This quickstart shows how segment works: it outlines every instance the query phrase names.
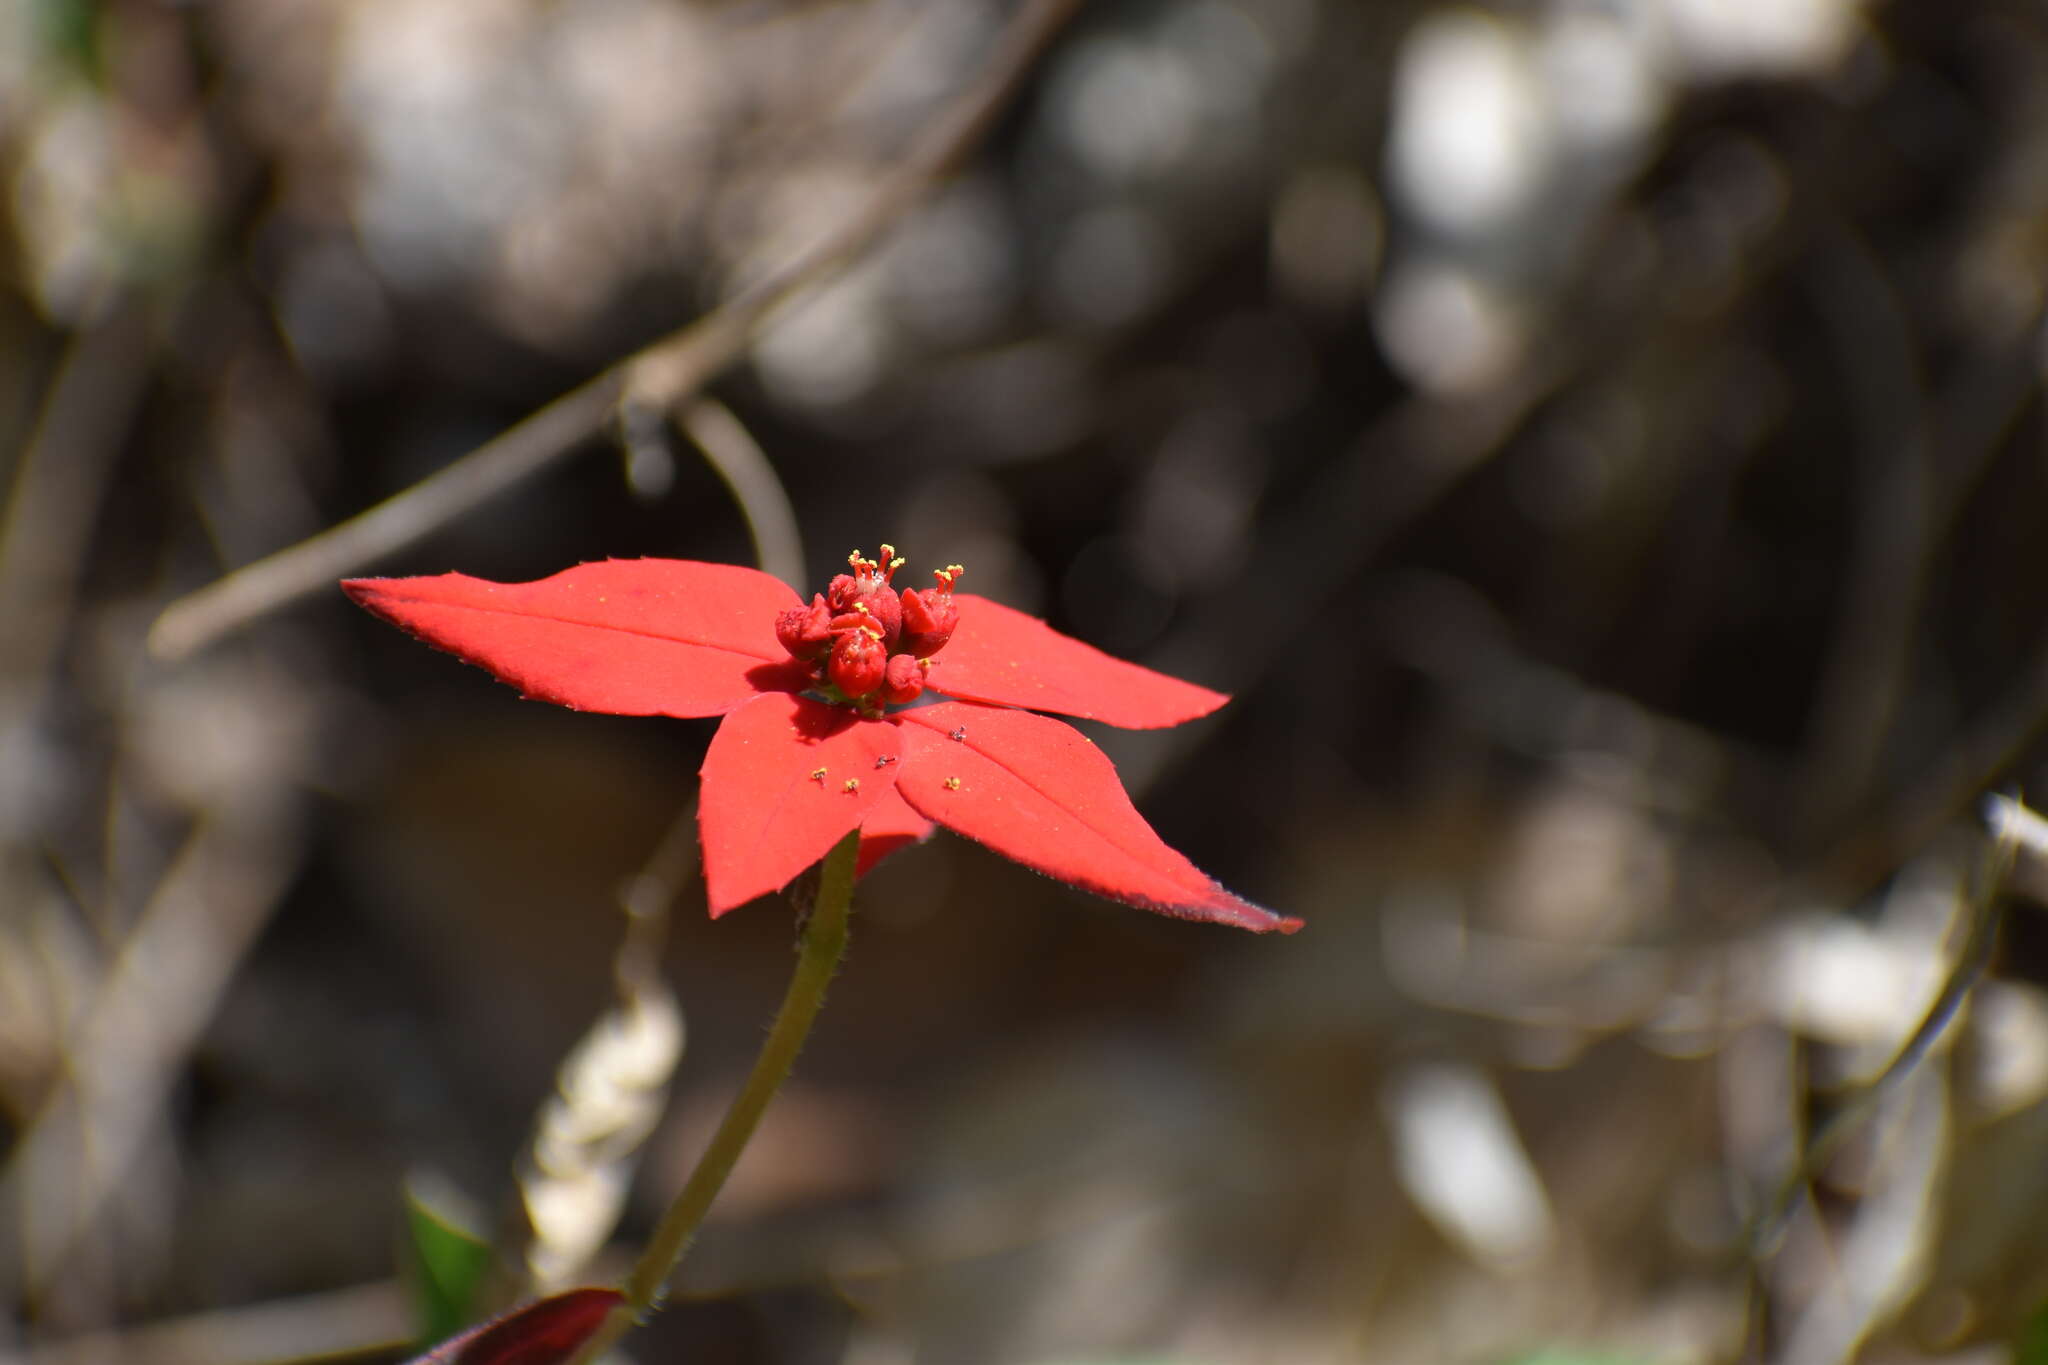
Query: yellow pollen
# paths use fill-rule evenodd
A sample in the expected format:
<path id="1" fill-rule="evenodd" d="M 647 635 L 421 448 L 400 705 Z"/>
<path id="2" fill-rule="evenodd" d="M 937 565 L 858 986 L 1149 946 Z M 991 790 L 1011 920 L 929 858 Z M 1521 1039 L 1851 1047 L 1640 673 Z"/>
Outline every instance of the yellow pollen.
<path id="1" fill-rule="evenodd" d="M 854 793 L 858 791 L 860 787 L 860 780 L 857 778 L 850 778 L 844 783 L 843 790 L 848 793 Z"/>
<path id="2" fill-rule="evenodd" d="M 945 779 L 944 784 L 948 790 L 959 790 L 962 785 L 960 778 L 956 776 L 950 776 Z"/>
<path id="3" fill-rule="evenodd" d="M 907 562 L 904 558 L 898 557 L 889 559 L 888 568 L 892 571 L 899 569 Z"/>
<path id="4" fill-rule="evenodd" d="M 810 775 L 812 780 L 822 781 L 827 776 L 827 769 L 822 767 L 813 771 Z"/>

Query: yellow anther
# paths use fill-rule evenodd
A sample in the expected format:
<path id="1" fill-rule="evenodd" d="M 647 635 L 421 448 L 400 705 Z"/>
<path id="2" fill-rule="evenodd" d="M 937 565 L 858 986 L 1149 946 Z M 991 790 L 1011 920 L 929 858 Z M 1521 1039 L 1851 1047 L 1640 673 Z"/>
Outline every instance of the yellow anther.
<path id="1" fill-rule="evenodd" d="M 854 793 L 859 791 L 861 781 L 857 778 L 850 778 L 845 781 L 843 790 L 848 793 Z"/>
<path id="2" fill-rule="evenodd" d="M 949 776 L 944 780 L 944 784 L 948 790 L 958 790 L 962 787 L 961 779 L 956 776 Z"/>
<path id="3" fill-rule="evenodd" d="M 895 554 L 895 550 L 893 546 L 885 542 L 879 545 L 878 556 L 879 560 L 884 561 L 889 561 Z"/>
<path id="4" fill-rule="evenodd" d="M 898 557 L 890 559 L 888 563 L 889 570 L 892 571 L 899 569 L 907 562 L 904 558 Z M 886 554 L 888 547 L 885 547 Z"/>

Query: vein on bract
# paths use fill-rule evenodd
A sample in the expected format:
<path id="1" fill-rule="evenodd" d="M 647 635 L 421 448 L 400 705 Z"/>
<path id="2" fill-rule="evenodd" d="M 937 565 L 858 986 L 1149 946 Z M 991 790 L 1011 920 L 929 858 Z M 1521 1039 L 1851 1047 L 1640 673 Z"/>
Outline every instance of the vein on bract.
<path id="1" fill-rule="evenodd" d="M 990 751 L 974 742 L 974 732 L 970 729 L 966 737 L 958 742 L 1056 809 L 1072 816 L 1084 828 L 1094 835 L 1106 846 L 1117 853 L 1139 869 L 1182 885 L 1178 876 L 1170 877 L 1122 842 L 1120 837 L 1100 827 L 1087 818 L 1085 811 L 1071 806 L 1036 783 Z M 1222 888 L 1194 867 L 1195 874 L 1203 879 L 1201 889 L 1205 894 L 1214 893 Z M 933 733 L 945 734 L 941 727 L 913 716 L 905 716 Z M 1185 857 L 1162 842 L 1161 846 L 1185 863 Z M 947 739 L 948 744 L 957 742 Z M 1055 725 L 1061 722 L 1051 721 Z M 1114 777 L 1113 763 L 1111 770 Z"/>
<path id="2" fill-rule="evenodd" d="M 392 602 L 438 608 L 443 610 L 492 614 L 595 630 L 608 631 L 640 638 L 733 654 L 767 663 L 778 663 L 787 660 L 787 655 L 779 649 L 765 654 L 722 643 L 678 635 L 668 635 L 611 623 L 581 620 L 537 612 L 464 603 L 450 603 L 425 597 L 403 597 L 396 594 L 378 593 L 377 597 Z"/>

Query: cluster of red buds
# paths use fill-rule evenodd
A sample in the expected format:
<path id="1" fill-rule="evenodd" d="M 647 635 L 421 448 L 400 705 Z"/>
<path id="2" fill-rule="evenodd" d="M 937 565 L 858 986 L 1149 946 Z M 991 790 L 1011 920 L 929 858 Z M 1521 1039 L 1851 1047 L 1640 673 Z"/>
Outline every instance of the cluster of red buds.
<path id="1" fill-rule="evenodd" d="M 794 658 L 812 665 L 821 686 L 864 711 L 910 702 L 921 695 L 935 654 L 950 640 L 959 616 L 951 591 L 964 570 L 956 564 L 934 572 L 936 588 L 893 590 L 893 573 L 905 563 L 888 543 L 880 546 L 878 560 L 868 560 L 857 549 L 847 559 L 852 572 L 835 576 L 825 594 L 816 594 L 808 607 L 793 607 L 777 615 L 776 637 Z"/>

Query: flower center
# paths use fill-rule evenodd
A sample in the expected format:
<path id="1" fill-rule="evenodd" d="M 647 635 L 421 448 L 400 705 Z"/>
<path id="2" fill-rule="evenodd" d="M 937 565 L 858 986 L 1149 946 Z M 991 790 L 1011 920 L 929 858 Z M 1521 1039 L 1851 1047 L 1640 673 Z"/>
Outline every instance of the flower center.
<path id="1" fill-rule="evenodd" d="M 825 594 L 814 594 L 811 604 L 779 612 L 775 627 L 778 640 L 793 658 L 809 666 L 821 692 L 831 701 L 850 705 L 867 715 L 878 715 L 883 706 L 906 704 L 921 695 L 935 655 L 949 640 L 959 620 L 951 590 L 965 569 L 956 564 L 934 572 L 935 588 L 894 590 L 892 576 L 905 562 L 884 542 L 876 560 L 866 559 L 857 548 L 847 559 L 851 572 L 834 576 Z"/>

